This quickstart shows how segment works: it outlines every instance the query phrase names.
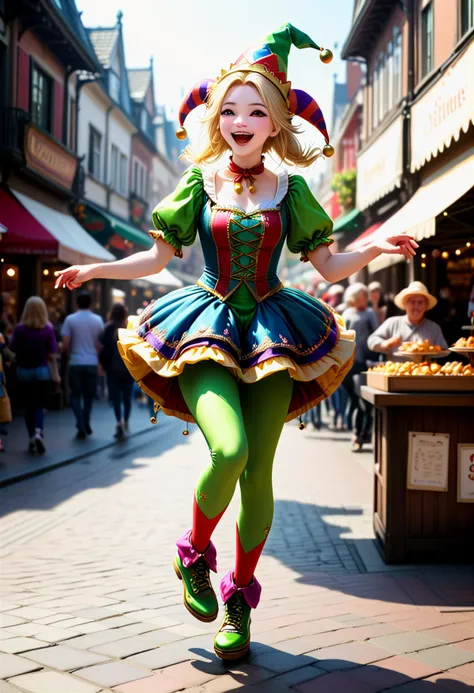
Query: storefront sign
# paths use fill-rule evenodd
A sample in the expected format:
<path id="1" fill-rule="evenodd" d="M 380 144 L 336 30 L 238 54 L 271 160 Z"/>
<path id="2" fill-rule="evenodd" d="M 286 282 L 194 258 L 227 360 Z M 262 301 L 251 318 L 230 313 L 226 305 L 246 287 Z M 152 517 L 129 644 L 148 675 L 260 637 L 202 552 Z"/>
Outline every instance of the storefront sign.
<path id="1" fill-rule="evenodd" d="M 474 125 L 474 83 L 472 77 L 474 61 L 474 42 L 469 47 L 454 65 L 448 69 L 441 79 L 411 108 L 411 149 L 412 153 L 411 170 L 416 171 L 426 162 L 450 145 L 452 139 L 457 140 L 462 130 L 467 133 L 471 121 Z"/>
<path id="2" fill-rule="evenodd" d="M 25 151 L 28 168 L 35 171 L 48 178 L 57 184 L 71 191 L 77 167 L 77 158 L 51 139 L 48 136 L 33 125 L 29 125 L 27 129 L 25 144 Z"/>
<path id="3" fill-rule="evenodd" d="M 356 206 L 359 210 L 363 210 L 396 188 L 400 186 L 402 174 L 402 120 L 401 115 L 364 151 L 359 156 L 357 160 L 357 199 Z"/>
<path id="4" fill-rule="evenodd" d="M 448 491 L 449 441 L 449 434 L 433 433 L 409 432 L 409 446 L 407 470 L 407 489 L 434 491 Z"/>
<path id="5" fill-rule="evenodd" d="M 467 502 L 474 503 L 474 445 L 464 444 L 458 444 L 458 487 L 457 498 L 458 502 Z"/>

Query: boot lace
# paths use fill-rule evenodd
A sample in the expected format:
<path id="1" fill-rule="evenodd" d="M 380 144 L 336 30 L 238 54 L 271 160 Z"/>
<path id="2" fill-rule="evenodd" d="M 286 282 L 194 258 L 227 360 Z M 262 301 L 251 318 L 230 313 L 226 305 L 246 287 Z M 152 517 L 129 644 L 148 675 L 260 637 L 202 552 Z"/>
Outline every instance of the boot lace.
<path id="1" fill-rule="evenodd" d="M 197 594 L 206 590 L 212 589 L 209 574 L 209 569 L 203 558 L 199 558 L 193 565 L 191 568 L 191 576 L 190 581 L 191 581 L 194 593 Z"/>
<path id="2" fill-rule="evenodd" d="M 225 617 L 222 630 L 231 631 L 236 631 L 242 634 L 242 629 L 244 613 L 243 605 L 242 601 L 243 597 L 240 593 L 235 593 L 228 601 L 225 606 Z"/>

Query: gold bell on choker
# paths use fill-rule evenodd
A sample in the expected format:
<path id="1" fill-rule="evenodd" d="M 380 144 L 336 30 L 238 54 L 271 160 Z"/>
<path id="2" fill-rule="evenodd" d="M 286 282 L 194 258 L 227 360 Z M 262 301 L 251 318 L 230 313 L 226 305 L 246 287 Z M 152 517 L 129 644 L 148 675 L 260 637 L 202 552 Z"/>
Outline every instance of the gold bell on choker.
<path id="1" fill-rule="evenodd" d="M 249 191 L 252 195 L 255 191 L 255 188 L 253 184 L 250 184 L 248 188 Z"/>
<path id="2" fill-rule="evenodd" d="M 237 194 L 241 194 L 243 190 L 243 187 L 241 183 L 239 182 L 235 182 L 234 185 L 234 189 Z"/>

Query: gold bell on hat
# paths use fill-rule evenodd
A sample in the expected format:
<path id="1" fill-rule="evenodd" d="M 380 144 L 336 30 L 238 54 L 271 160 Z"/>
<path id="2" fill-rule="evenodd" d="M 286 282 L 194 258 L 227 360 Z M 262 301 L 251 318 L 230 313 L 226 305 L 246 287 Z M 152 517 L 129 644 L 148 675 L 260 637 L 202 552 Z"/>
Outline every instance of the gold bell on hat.
<path id="1" fill-rule="evenodd" d="M 329 158 L 333 156 L 335 151 L 333 146 L 329 144 L 325 144 L 323 148 L 323 155 Z"/>
<path id="2" fill-rule="evenodd" d="M 333 58 L 333 52 L 326 48 L 321 48 L 320 59 L 323 63 L 327 64 L 331 62 Z"/>
<path id="3" fill-rule="evenodd" d="M 175 133 L 177 138 L 181 140 L 185 140 L 187 137 L 187 132 L 185 128 L 184 127 L 180 127 Z"/>

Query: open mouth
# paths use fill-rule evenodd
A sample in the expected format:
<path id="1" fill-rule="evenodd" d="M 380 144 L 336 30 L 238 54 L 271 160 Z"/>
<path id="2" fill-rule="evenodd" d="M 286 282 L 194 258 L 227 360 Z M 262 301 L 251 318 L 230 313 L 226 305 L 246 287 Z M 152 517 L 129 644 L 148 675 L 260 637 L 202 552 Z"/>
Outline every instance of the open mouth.
<path id="1" fill-rule="evenodd" d="M 239 133 L 232 133 L 232 136 L 235 142 L 239 145 L 244 145 L 248 143 L 253 137 L 253 134 Z"/>

